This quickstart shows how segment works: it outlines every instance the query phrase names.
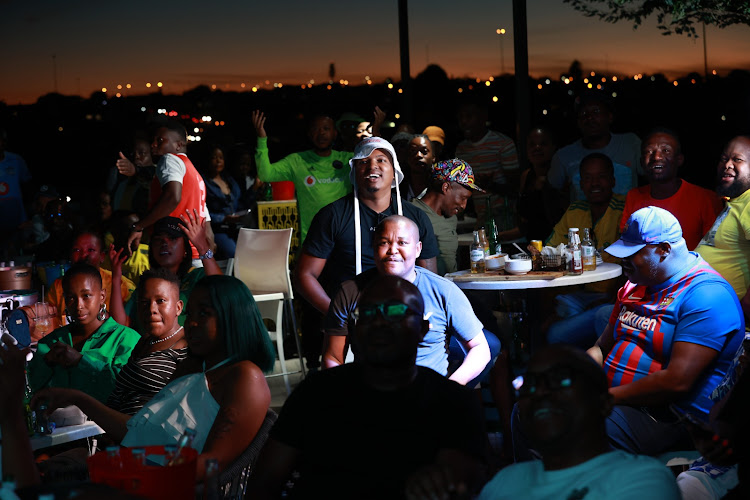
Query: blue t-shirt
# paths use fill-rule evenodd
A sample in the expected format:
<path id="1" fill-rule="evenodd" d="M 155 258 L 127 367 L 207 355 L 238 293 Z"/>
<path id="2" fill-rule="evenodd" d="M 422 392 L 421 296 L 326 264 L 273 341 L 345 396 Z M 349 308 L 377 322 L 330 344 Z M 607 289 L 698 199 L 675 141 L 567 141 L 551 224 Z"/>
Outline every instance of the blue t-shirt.
<path id="1" fill-rule="evenodd" d="M 627 384 L 667 367 L 674 342 L 687 342 L 708 347 L 719 352 L 717 359 L 710 365 L 696 382 L 691 392 L 676 403 L 683 409 L 705 417 L 713 404 L 709 396 L 725 375 L 744 337 L 744 319 L 737 296 L 729 284 L 697 254 L 692 252 L 685 268 L 663 283 L 652 287 L 636 285 L 628 281 L 620 290 L 609 322 L 614 328 L 615 344 L 603 363 L 611 387 Z"/>
<path id="2" fill-rule="evenodd" d="M 482 332 L 482 324 L 476 317 L 468 300 L 462 291 L 452 282 L 418 266 L 414 268 L 417 274 L 414 284 L 421 292 L 425 306 L 425 316 L 430 324 L 429 330 L 418 347 L 416 365 L 430 368 L 443 376 L 447 376 L 448 362 L 446 347 L 446 335 L 454 336 L 465 342 L 472 340 L 477 334 Z M 325 322 L 326 335 L 348 335 L 354 329 L 354 321 L 350 319 L 357 304 L 361 292 L 378 273 L 374 269 L 358 275 L 355 279 L 344 282 L 333 297 Z"/>
<path id="3" fill-rule="evenodd" d="M 646 499 L 679 500 L 681 497 L 670 469 L 651 457 L 634 455 L 618 450 L 599 455 L 585 462 L 572 467 L 556 470 L 545 470 L 542 462 L 538 460 L 516 463 L 501 470 L 485 485 L 477 500 L 523 499 L 528 500 L 558 500 L 573 499 L 592 500 L 596 499 L 619 500 Z"/>
<path id="4" fill-rule="evenodd" d="M 23 158 L 16 154 L 5 150 L 4 157 L 0 162 L 0 211 L 2 214 L 2 219 L 0 222 L 0 227 L 9 229 L 16 228 L 18 225 L 26 220 L 26 215 L 22 200 L 21 183 L 25 183 L 31 180 L 31 175 Z"/>

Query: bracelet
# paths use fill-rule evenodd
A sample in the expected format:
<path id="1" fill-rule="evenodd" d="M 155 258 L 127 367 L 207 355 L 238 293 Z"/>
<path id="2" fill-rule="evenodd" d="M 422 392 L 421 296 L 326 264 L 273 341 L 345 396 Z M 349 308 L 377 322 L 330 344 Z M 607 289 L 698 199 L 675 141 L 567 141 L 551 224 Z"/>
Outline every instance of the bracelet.
<path id="1" fill-rule="evenodd" d="M 143 230 L 143 228 L 142 227 L 138 227 L 136 223 L 133 223 L 130 227 L 131 232 L 142 232 Z"/>

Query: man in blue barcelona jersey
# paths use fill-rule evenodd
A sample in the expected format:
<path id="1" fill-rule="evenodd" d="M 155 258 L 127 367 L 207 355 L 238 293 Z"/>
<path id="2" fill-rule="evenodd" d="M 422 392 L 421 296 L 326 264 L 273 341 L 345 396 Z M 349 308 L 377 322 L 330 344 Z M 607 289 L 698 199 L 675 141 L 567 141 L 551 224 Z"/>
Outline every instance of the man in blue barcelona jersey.
<path id="1" fill-rule="evenodd" d="M 605 250 L 612 255 L 622 259 L 623 270 L 629 281 L 620 289 L 607 327 L 595 345 L 587 351 L 604 368 L 616 406 L 606 422 L 609 439 L 614 447 L 640 454 L 654 455 L 680 447 L 693 448 L 686 432 L 669 409 L 670 403 L 678 413 L 689 413 L 701 420 L 707 420 L 712 403 L 709 396 L 724 376 L 744 337 L 744 319 L 737 296 L 730 285 L 698 255 L 688 250 L 678 221 L 670 212 L 656 207 L 645 207 L 630 216 L 620 239 Z"/>

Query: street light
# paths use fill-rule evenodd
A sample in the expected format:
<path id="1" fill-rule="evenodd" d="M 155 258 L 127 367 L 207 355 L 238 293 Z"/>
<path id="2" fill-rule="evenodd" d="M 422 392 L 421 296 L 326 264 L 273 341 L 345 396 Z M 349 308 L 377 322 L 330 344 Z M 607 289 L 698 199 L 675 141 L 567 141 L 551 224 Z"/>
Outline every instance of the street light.
<path id="1" fill-rule="evenodd" d="M 497 29 L 496 30 L 496 34 L 499 35 L 500 44 L 501 64 L 501 75 L 505 73 L 504 64 L 504 43 L 503 43 L 505 32 L 506 34 L 506 29 L 504 28 L 499 28 Z"/>

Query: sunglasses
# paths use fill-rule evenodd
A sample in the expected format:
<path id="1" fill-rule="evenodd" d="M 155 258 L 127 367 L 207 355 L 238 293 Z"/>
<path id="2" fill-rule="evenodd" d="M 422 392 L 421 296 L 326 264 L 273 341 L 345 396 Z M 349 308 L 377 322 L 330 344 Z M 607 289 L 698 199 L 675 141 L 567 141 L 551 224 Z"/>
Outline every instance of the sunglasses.
<path id="1" fill-rule="evenodd" d="M 528 373 L 513 380 L 512 384 L 518 398 L 528 397 L 535 394 L 542 382 L 548 390 L 554 391 L 570 387 L 575 377 L 574 371 L 567 367 L 556 367 L 541 373 Z"/>
<path id="2" fill-rule="evenodd" d="M 400 321 L 408 316 L 419 316 L 421 314 L 415 311 L 405 304 L 401 303 L 383 303 L 374 305 L 358 306 L 353 313 L 353 317 L 356 323 L 359 319 L 372 320 L 379 314 L 387 321 L 391 323 L 395 323 Z"/>

